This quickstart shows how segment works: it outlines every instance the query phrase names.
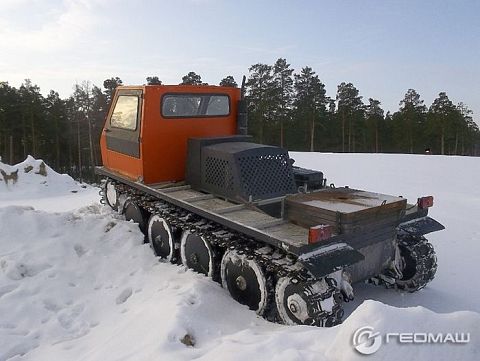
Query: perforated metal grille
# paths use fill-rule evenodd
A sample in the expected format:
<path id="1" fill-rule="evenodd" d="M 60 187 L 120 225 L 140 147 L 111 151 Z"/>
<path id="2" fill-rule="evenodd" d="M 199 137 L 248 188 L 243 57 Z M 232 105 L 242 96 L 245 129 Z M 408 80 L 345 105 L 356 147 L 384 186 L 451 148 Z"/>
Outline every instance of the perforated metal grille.
<path id="1" fill-rule="evenodd" d="M 245 194 L 250 195 L 256 198 L 271 194 L 286 194 L 292 192 L 292 187 L 293 177 L 290 166 L 288 164 L 288 154 L 271 154 L 269 155 L 255 155 L 242 157 L 238 158 L 241 172 L 241 178 Z"/>
<path id="2" fill-rule="evenodd" d="M 205 183 L 221 189 L 229 191 L 233 191 L 234 187 L 234 180 L 232 171 L 230 163 L 226 160 L 208 156 L 206 159 L 205 166 Z"/>

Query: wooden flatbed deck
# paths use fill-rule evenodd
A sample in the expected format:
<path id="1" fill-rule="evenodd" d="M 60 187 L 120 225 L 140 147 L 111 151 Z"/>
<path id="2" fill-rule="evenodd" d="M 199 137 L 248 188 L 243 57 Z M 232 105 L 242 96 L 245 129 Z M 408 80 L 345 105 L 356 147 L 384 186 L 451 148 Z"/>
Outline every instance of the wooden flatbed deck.
<path id="1" fill-rule="evenodd" d="M 162 183 L 150 185 L 128 180 L 122 175 L 108 170 L 102 167 L 97 167 L 97 173 L 122 182 L 153 196 L 200 215 L 205 218 L 221 224 L 231 229 L 280 247 L 295 254 L 304 253 L 299 250 L 309 246 L 308 241 L 308 229 L 266 214 L 256 207 L 266 202 L 281 202 L 284 197 L 272 200 L 240 204 L 209 194 L 194 190 L 188 185 L 184 183 Z"/>

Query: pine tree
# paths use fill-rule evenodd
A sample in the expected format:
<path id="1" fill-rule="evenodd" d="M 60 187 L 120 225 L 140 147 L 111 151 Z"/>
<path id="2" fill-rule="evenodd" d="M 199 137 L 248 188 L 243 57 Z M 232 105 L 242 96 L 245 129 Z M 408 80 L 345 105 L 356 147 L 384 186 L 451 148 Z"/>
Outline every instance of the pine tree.
<path id="1" fill-rule="evenodd" d="M 50 163 L 58 170 L 59 170 L 66 165 L 66 160 L 63 158 L 64 154 L 63 150 L 65 146 L 66 136 L 66 112 L 65 101 L 61 99 L 58 93 L 52 90 L 51 91 L 45 100 L 46 112 L 46 120 L 49 125 L 48 142 L 52 150 L 54 150 L 54 154 L 52 154 L 51 159 L 54 159 L 54 163 Z"/>
<path id="2" fill-rule="evenodd" d="M 18 90 L 7 83 L 9 82 L 0 82 L 0 156 L 2 156 L 3 161 L 12 164 L 20 160 L 18 148 L 21 146 L 22 133 L 21 132 L 21 111 L 20 96 Z"/>
<path id="3" fill-rule="evenodd" d="M 459 139 L 461 151 L 460 154 L 465 155 L 469 154 L 472 155 L 477 155 L 474 147 L 480 143 L 480 130 L 478 126 L 474 121 L 472 116 L 473 112 L 461 101 L 457 106 L 458 111 L 459 111 L 462 118 L 462 123 L 460 127 L 460 139 Z"/>
<path id="4" fill-rule="evenodd" d="M 201 76 L 197 74 L 194 72 L 189 72 L 188 74 L 182 77 L 182 81 L 181 85 L 206 85 L 206 83 L 202 83 Z"/>
<path id="5" fill-rule="evenodd" d="M 423 100 L 420 99 L 420 95 L 413 89 L 409 89 L 406 93 L 403 100 L 399 103 L 400 109 L 397 118 L 398 123 L 396 129 L 397 139 L 401 137 L 400 141 L 402 144 L 406 142 L 406 146 L 401 151 L 407 151 L 410 153 L 415 153 L 417 142 L 422 138 L 421 130 L 422 130 L 426 115 L 426 108 Z"/>
<path id="6" fill-rule="evenodd" d="M 450 131 L 458 119 L 458 112 L 455 106 L 445 92 L 441 92 L 437 98 L 433 102 L 429 110 L 430 127 L 434 135 L 438 136 L 440 147 L 440 154 L 445 155 L 445 145 L 450 133 Z"/>
<path id="7" fill-rule="evenodd" d="M 326 96 L 325 86 L 311 68 L 307 66 L 301 69 L 300 74 L 294 74 L 295 79 L 294 86 L 296 94 L 294 102 L 296 115 L 303 121 L 301 122 L 308 125 L 305 128 L 305 134 L 309 134 L 307 142 L 310 151 L 314 151 L 315 137 L 315 130 L 318 121 L 325 120 L 326 111 L 329 100 Z"/>
<path id="8" fill-rule="evenodd" d="M 273 95 L 274 91 L 272 71 L 272 67 L 269 65 L 257 63 L 249 68 L 249 76 L 246 85 L 248 91 L 247 98 L 249 110 L 249 119 L 253 133 L 256 138 L 260 143 L 264 143 L 265 124 L 273 120 Z"/>
<path id="9" fill-rule="evenodd" d="M 101 160 L 100 147 L 99 143 L 102 130 L 107 114 L 109 105 L 106 97 L 99 87 L 93 85 L 91 93 L 92 95 L 90 113 L 89 117 L 93 132 L 94 157 L 95 164 L 97 165 L 101 164 Z"/>
<path id="10" fill-rule="evenodd" d="M 273 66 L 273 86 L 274 98 L 273 111 L 275 114 L 276 120 L 280 125 L 280 147 L 284 147 L 285 143 L 284 125 L 288 120 L 291 112 L 293 101 L 293 78 L 292 80 L 293 69 L 290 68 L 290 64 L 287 63 L 286 59 L 279 58 Z"/>
<path id="11" fill-rule="evenodd" d="M 162 81 L 160 80 L 159 80 L 158 76 L 154 76 L 150 77 L 148 77 L 146 78 L 147 82 L 147 85 L 162 85 Z"/>
<path id="12" fill-rule="evenodd" d="M 107 79 L 103 82 L 103 86 L 105 89 L 105 94 L 107 99 L 107 103 L 110 104 L 113 98 L 114 93 L 116 88 L 119 86 L 123 85 L 123 84 L 122 80 L 118 77 L 111 77 L 113 78 Z"/>
<path id="13" fill-rule="evenodd" d="M 82 129 L 86 127 L 89 155 L 89 161 L 91 176 L 94 177 L 94 168 L 97 163 L 95 153 L 92 119 L 90 118 L 92 109 L 93 100 L 91 83 L 88 81 L 84 81 L 80 84 L 76 84 L 74 88 L 74 92 L 72 96 L 76 110 L 77 137 L 79 170 L 80 174 L 80 179 L 82 179 L 83 172 L 82 149 Z"/>
<path id="14" fill-rule="evenodd" d="M 41 141 L 41 133 L 38 132 L 38 128 L 44 118 L 44 99 L 40 92 L 40 88 L 36 85 L 32 83 L 30 79 L 25 79 L 24 83 L 20 86 L 19 93 L 21 101 L 22 129 L 23 156 L 24 158 L 29 154 L 37 157 L 38 146 Z"/>
<path id="15" fill-rule="evenodd" d="M 381 103 L 380 101 L 369 97 L 369 103 L 366 108 L 366 125 L 369 137 L 373 139 L 373 145 L 372 150 L 376 153 L 378 153 L 380 148 L 379 129 L 384 119 L 384 110 L 380 107 Z"/>
<path id="16" fill-rule="evenodd" d="M 234 77 L 229 75 L 230 76 L 228 76 L 224 78 L 220 81 L 219 85 L 225 87 L 234 87 L 234 88 L 238 87 L 238 85 L 235 80 Z"/>
<path id="17" fill-rule="evenodd" d="M 362 96 L 359 96 L 359 91 L 354 87 L 352 83 L 348 83 L 342 82 L 337 88 L 337 94 L 336 99 L 338 104 L 337 107 L 337 112 L 340 116 L 342 127 L 342 152 L 345 152 L 345 142 L 346 132 L 348 132 L 348 152 L 355 151 L 356 136 L 355 131 L 357 127 L 356 122 L 362 121 L 364 117 L 364 106 L 362 100 Z"/>

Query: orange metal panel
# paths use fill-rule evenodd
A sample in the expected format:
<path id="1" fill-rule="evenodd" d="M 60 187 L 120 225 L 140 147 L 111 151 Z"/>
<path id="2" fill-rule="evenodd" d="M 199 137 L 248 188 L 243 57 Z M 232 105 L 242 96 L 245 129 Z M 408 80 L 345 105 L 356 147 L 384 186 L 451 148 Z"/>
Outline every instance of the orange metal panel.
<path id="1" fill-rule="evenodd" d="M 146 184 L 168 181 L 182 181 L 185 177 L 185 169 L 187 150 L 187 139 L 193 137 L 205 137 L 226 136 L 236 134 L 237 102 L 240 98 L 240 89 L 214 86 L 160 85 L 156 86 L 132 87 L 122 87 L 118 89 L 144 89 L 144 94 L 141 125 L 140 146 L 141 159 L 137 159 L 115 152 L 106 149 L 105 131 L 101 135 L 101 144 L 102 158 L 105 167 L 118 172 L 134 180 L 143 179 Z M 210 93 L 227 94 L 230 98 L 230 112 L 229 116 L 198 118 L 163 118 L 161 114 L 161 97 L 167 93 Z M 107 122 L 113 110 L 110 109 Z"/>
<path id="2" fill-rule="evenodd" d="M 100 142 L 103 165 L 109 169 L 117 172 L 131 179 L 136 181 L 143 178 L 142 148 L 140 145 L 140 159 L 107 149 L 106 142 L 106 133 L 107 123 L 109 120 L 113 111 L 113 107 L 111 106 L 107 115 L 101 136 Z M 136 86 L 134 87 L 118 87 L 111 104 L 115 104 L 116 99 L 118 96 L 118 90 L 122 89 L 143 90 L 143 87 Z M 140 127 L 143 127 L 143 119 L 140 119 Z M 143 109 L 140 114 L 144 114 Z M 142 109 L 144 106 L 143 102 Z"/>
<path id="3" fill-rule="evenodd" d="M 185 169 L 187 150 L 187 139 L 193 137 L 210 137 L 232 135 L 236 134 L 236 125 L 237 103 L 240 97 L 240 89 L 212 86 L 145 86 L 144 119 L 142 137 L 144 180 L 146 184 L 167 181 L 182 181 L 185 177 Z M 161 97 L 167 93 L 217 93 L 230 95 L 230 115 L 223 117 L 195 118 L 162 118 L 161 113 Z"/>

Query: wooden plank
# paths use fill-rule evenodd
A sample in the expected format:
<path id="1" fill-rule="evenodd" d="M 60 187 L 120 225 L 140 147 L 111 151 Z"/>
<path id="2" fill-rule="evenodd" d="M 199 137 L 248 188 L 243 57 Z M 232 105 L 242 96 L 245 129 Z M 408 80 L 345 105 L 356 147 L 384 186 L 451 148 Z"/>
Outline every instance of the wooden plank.
<path id="1" fill-rule="evenodd" d="M 238 204 L 232 206 L 220 209 L 215 210 L 215 213 L 223 215 L 228 213 L 233 212 L 247 208 L 245 204 Z"/>
<path id="2" fill-rule="evenodd" d="M 290 220 L 294 223 L 300 226 L 308 228 L 320 224 L 328 224 L 334 226 L 336 230 L 339 234 L 357 234 L 364 233 L 368 231 L 387 227 L 388 228 L 394 229 L 398 226 L 400 221 L 399 218 L 389 218 L 367 222 L 352 224 L 346 224 L 331 222 L 319 219 L 308 220 L 303 217 L 301 222 Z"/>
<path id="3" fill-rule="evenodd" d="M 265 230 L 265 229 L 274 227 L 288 223 L 288 221 L 281 219 L 276 219 L 274 220 L 269 222 L 256 224 L 254 227 L 261 230 Z"/>
<path id="4" fill-rule="evenodd" d="M 207 200 L 215 198 L 216 197 L 212 194 L 204 194 L 202 195 L 196 196 L 189 198 L 182 199 L 185 201 L 191 203 L 197 202 L 205 200 Z"/>
<path id="5" fill-rule="evenodd" d="M 287 223 L 271 227 L 265 230 L 266 233 L 273 237 L 281 239 L 287 244 L 294 245 L 296 247 L 300 247 L 308 245 L 308 229 L 298 226 L 292 223 Z"/>
<path id="6" fill-rule="evenodd" d="M 149 184 L 148 186 L 154 189 L 159 190 L 171 187 L 173 187 L 182 186 L 186 184 L 183 182 L 161 182 L 157 183 Z"/>
<path id="7" fill-rule="evenodd" d="M 183 201 L 205 195 L 204 193 L 190 189 L 186 189 L 184 190 L 178 190 L 174 192 L 169 192 L 169 195 Z"/>
<path id="8" fill-rule="evenodd" d="M 270 216 L 264 213 L 246 208 L 247 209 L 242 209 L 224 214 L 225 217 L 235 222 L 249 226 L 256 229 L 255 225 L 266 223 L 276 220 L 276 218 Z"/>
<path id="9" fill-rule="evenodd" d="M 234 203 L 218 198 L 214 198 L 205 200 L 195 202 L 195 206 L 213 212 L 217 212 L 215 211 L 219 210 L 231 207 L 231 206 L 235 205 Z"/>
<path id="10" fill-rule="evenodd" d="M 169 188 L 163 189 L 159 192 L 162 193 L 167 193 L 176 192 L 182 190 L 186 190 L 191 189 L 191 186 L 189 185 L 184 185 L 182 186 L 171 187 Z"/>
<path id="11" fill-rule="evenodd" d="M 286 211 L 286 218 L 290 219 L 306 227 L 322 224 L 342 225 L 346 227 L 352 227 L 359 225 L 373 223 L 388 220 L 399 220 L 403 212 L 397 211 L 389 211 L 389 213 L 380 213 L 374 216 L 366 217 L 368 218 L 362 217 L 351 222 L 347 222 L 342 219 L 341 214 L 339 214 L 339 218 L 325 217 L 325 215 L 307 209 L 305 210 L 300 207 L 289 207 Z"/>

